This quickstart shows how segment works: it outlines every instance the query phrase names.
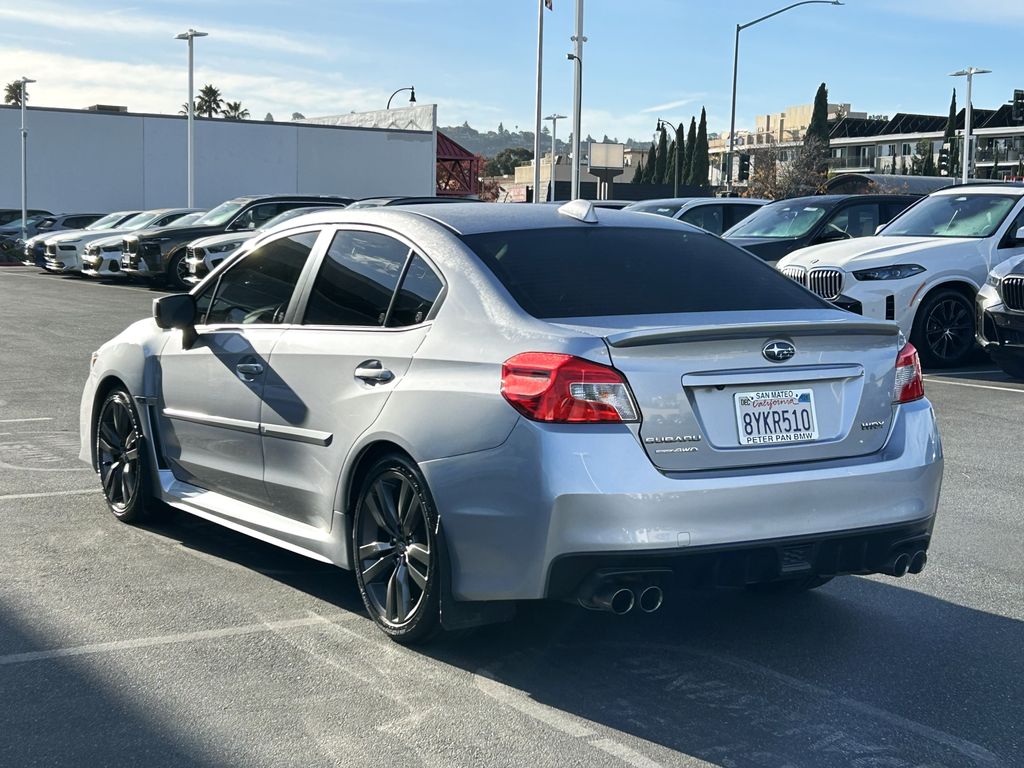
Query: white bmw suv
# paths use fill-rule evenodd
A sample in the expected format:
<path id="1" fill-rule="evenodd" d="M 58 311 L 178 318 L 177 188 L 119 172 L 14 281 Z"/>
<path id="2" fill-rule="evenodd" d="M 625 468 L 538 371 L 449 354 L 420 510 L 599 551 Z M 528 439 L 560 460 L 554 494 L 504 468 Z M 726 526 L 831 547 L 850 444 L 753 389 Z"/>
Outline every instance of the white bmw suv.
<path id="1" fill-rule="evenodd" d="M 934 192 L 899 215 L 872 237 L 844 240 L 804 248 L 781 259 L 776 268 L 834 304 L 867 317 L 896 320 L 918 350 L 924 364 L 936 367 L 954 367 L 964 364 L 975 349 L 975 298 L 991 269 L 1003 261 L 1024 254 L 1024 239 L 1017 237 L 1024 224 L 1024 187 L 1000 183 L 957 186 Z"/>

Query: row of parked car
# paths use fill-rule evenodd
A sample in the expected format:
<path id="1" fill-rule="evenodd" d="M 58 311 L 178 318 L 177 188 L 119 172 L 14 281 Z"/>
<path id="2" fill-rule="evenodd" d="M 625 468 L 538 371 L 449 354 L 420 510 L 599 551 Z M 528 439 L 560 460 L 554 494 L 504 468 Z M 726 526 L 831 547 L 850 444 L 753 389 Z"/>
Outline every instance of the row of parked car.
<path id="1" fill-rule="evenodd" d="M 740 198 L 682 198 L 624 203 L 605 201 L 596 205 L 668 217 L 699 227 L 749 251 L 832 304 L 864 316 L 896 321 L 918 350 L 925 365 L 951 368 L 968 363 L 979 343 L 1009 375 L 1024 378 L 1024 211 L 1024 187 L 1007 184 L 972 184 L 946 188 L 924 197 L 905 195 L 823 195 L 775 201 Z M 115 278 L 133 276 L 161 282 L 180 290 L 195 284 L 232 254 L 243 253 L 256 236 L 300 214 L 337 207 L 357 208 L 457 201 L 445 198 L 390 197 L 354 201 L 348 197 L 296 195 L 256 195 L 231 199 L 208 211 L 179 208 L 94 214 L 48 215 L 32 222 L 38 233 L 23 244 L 26 261 L 54 272 L 77 272 L 90 277 Z"/>
<path id="2" fill-rule="evenodd" d="M 630 205 L 624 209 L 670 216 L 720 234 L 725 240 L 750 251 L 823 298 L 847 310 L 867 317 L 895 320 L 917 349 L 925 365 L 952 368 L 968 363 L 979 344 L 1011 376 L 1024 379 L 1024 187 L 1001 183 L 951 186 L 923 197 L 899 195 L 825 195 L 770 202 L 739 199 L 700 199 L 647 201 Z"/>

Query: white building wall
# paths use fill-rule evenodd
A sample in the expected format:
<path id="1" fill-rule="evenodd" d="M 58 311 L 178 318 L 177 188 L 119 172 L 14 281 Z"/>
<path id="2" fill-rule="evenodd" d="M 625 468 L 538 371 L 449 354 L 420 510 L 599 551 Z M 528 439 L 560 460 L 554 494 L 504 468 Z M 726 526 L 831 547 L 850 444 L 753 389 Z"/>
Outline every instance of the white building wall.
<path id="1" fill-rule="evenodd" d="M 398 194 L 433 195 L 436 157 L 433 131 L 403 131 L 301 124 L 197 119 L 196 124 L 196 206 L 208 208 L 236 195 L 262 193 L 336 194 L 354 197 Z M 186 204 L 186 121 L 183 117 L 103 113 L 29 107 L 28 206 L 58 211 L 108 211 L 129 208 L 151 208 Z M 0 107 L 0 208 L 20 208 L 20 110 Z"/>

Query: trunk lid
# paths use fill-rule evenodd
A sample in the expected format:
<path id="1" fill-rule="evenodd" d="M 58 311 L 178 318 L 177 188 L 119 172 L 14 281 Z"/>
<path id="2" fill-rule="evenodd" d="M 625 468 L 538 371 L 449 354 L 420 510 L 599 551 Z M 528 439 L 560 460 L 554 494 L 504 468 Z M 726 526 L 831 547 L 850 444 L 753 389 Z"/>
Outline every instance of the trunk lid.
<path id="1" fill-rule="evenodd" d="M 604 336 L 613 365 L 625 375 L 642 415 L 639 437 L 651 461 L 664 471 L 697 471 L 844 458 L 874 453 L 883 447 L 892 422 L 898 327 L 893 324 L 826 310 L 706 313 L 650 318 L 656 321 L 679 321 L 671 325 L 645 325 L 638 317 L 595 319 L 565 325 Z M 792 357 L 776 362 L 767 359 L 765 349 L 775 346 L 774 355 L 785 357 L 785 350 L 792 348 Z"/>

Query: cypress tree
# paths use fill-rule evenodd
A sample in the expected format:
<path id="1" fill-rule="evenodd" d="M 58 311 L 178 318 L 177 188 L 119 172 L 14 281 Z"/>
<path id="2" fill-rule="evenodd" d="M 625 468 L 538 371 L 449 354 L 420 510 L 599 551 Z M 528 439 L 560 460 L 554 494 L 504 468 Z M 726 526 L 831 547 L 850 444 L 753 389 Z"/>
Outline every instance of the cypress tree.
<path id="1" fill-rule="evenodd" d="M 805 145 L 816 139 L 827 146 L 829 142 L 828 109 L 828 91 L 825 83 L 820 83 L 815 96 L 812 116 L 804 138 Z"/>
<path id="2" fill-rule="evenodd" d="M 926 176 L 936 176 L 936 170 L 932 148 L 931 140 L 927 140 L 927 150 L 924 157 L 922 168 L 921 175 Z"/>
<path id="3" fill-rule="evenodd" d="M 652 141 L 644 166 L 644 173 L 642 179 L 642 183 L 649 184 L 654 182 L 654 175 L 656 163 L 656 148 L 654 143 Z"/>
<path id="4" fill-rule="evenodd" d="M 667 133 L 663 124 L 658 133 L 658 137 L 656 161 L 653 178 L 653 183 L 663 183 L 668 159 L 668 154 Z"/>
<path id="5" fill-rule="evenodd" d="M 693 148 L 689 178 L 689 184 L 704 188 L 709 187 L 709 154 L 706 120 L 706 110 L 702 108 L 700 120 L 697 129 L 696 138 Z"/>
<path id="6" fill-rule="evenodd" d="M 674 178 L 677 150 L 676 142 L 673 140 L 669 145 L 667 161 L 665 170 L 665 174 L 662 180 L 662 183 L 667 184 L 674 184 Z"/>
<path id="7" fill-rule="evenodd" d="M 692 184 L 691 175 L 691 169 L 693 152 L 696 142 L 697 127 L 695 118 L 691 115 L 691 121 L 684 147 L 683 161 L 681 167 L 681 184 L 686 185 Z"/>
<path id="8" fill-rule="evenodd" d="M 639 158 L 637 162 L 636 169 L 632 178 L 631 183 L 642 183 L 644 172 L 644 166 L 643 159 Z"/>

